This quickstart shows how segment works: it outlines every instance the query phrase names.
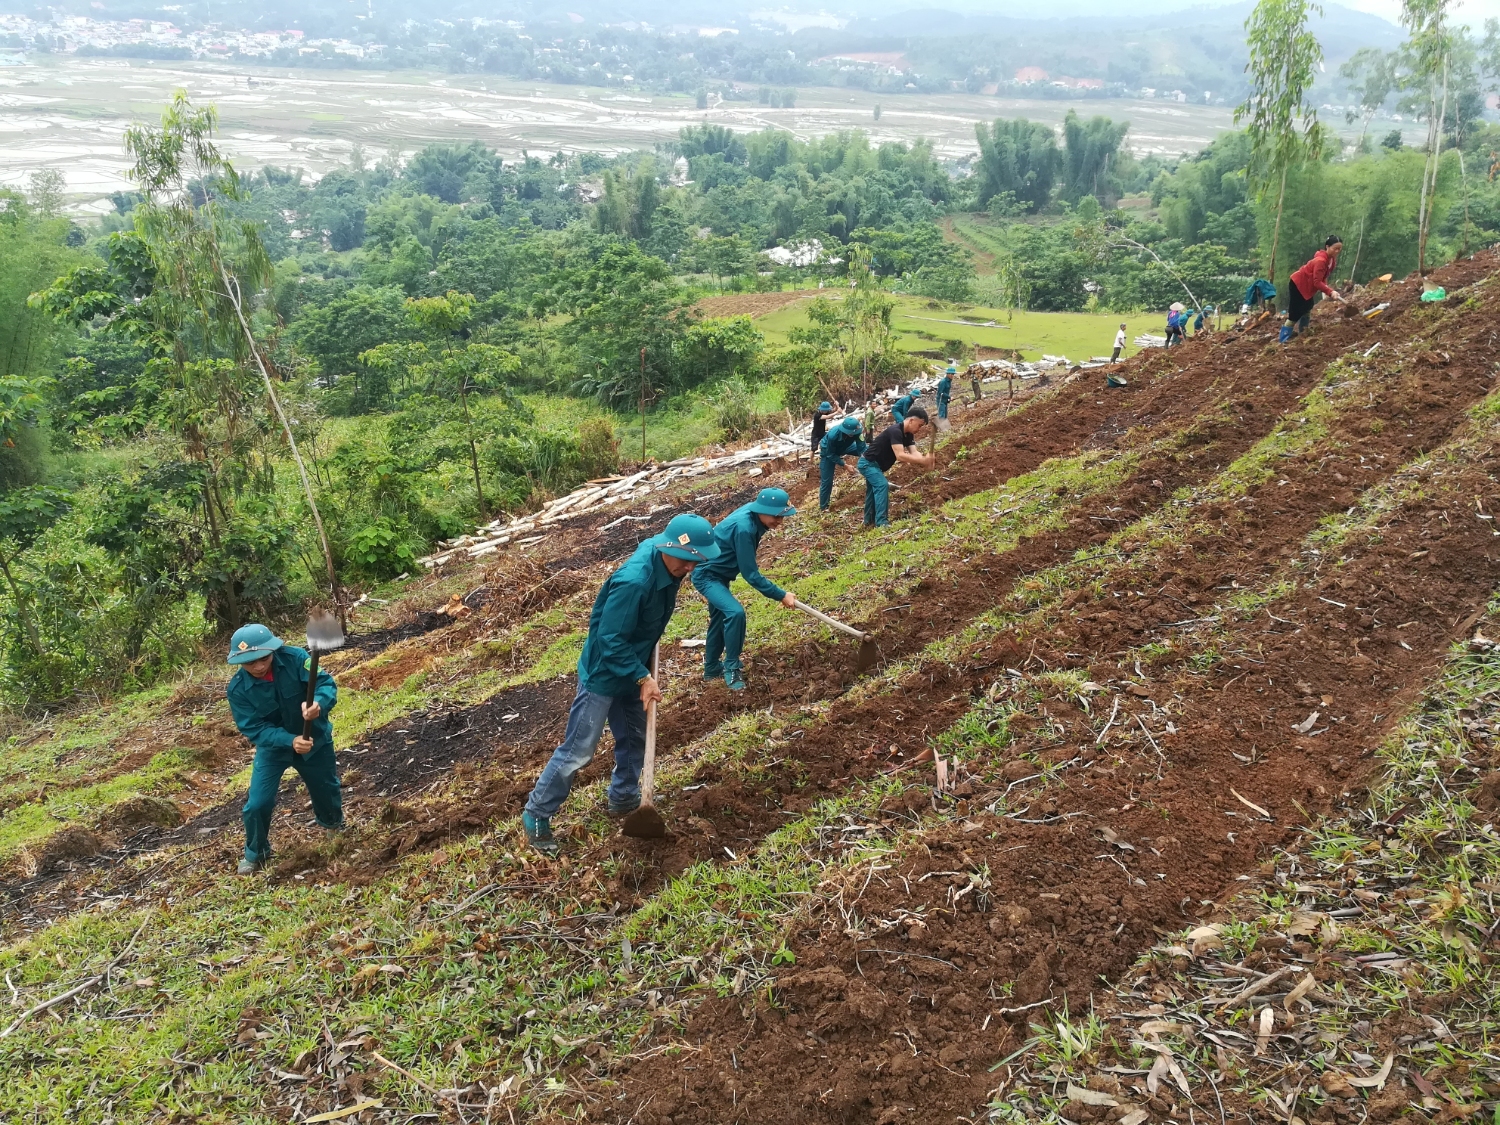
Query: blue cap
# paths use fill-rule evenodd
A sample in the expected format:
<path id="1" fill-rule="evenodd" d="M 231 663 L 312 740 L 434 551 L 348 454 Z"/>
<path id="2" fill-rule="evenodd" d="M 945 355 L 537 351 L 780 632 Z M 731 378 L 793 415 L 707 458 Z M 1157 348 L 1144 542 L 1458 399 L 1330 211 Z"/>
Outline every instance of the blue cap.
<path id="1" fill-rule="evenodd" d="M 720 549 L 714 538 L 712 525 L 704 517 L 690 513 L 684 513 L 673 517 L 653 543 L 661 551 L 676 558 L 696 563 L 709 561 L 719 556 Z"/>
<path id="2" fill-rule="evenodd" d="M 243 626 L 232 634 L 227 662 L 232 665 L 241 665 L 256 661 L 283 647 L 284 642 L 273 634 L 267 626 L 257 623 Z"/>
<path id="3" fill-rule="evenodd" d="M 779 487 L 762 489 L 750 506 L 753 512 L 770 516 L 788 516 L 795 515 L 797 509 L 791 505 L 788 493 Z"/>
<path id="4" fill-rule="evenodd" d="M 857 416 L 851 415 L 845 417 L 840 423 L 839 428 L 844 431 L 851 434 L 857 434 L 861 432 L 862 426 L 860 420 Z"/>

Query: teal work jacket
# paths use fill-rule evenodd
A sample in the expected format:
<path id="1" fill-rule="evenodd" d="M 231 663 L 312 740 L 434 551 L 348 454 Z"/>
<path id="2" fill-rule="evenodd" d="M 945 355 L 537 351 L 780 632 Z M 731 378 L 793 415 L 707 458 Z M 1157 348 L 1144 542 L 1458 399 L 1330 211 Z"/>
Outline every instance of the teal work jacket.
<path id="1" fill-rule="evenodd" d="M 756 556 L 759 543 L 769 529 L 757 517 L 748 504 L 733 512 L 715 527 L 714 533 L 720 552 L 717 559 L 699 565 L 693 573 L 693 584 L 698 587 L 701 580 L 713 580 L 728 586 L 737 576 L 742 576 L 748 584 L 767 597 L 778 601 L 784 598 L 786 591 L 764 576 L 759 569 Z"/>
<path id="2" fill-rule="evenodd" d="M 578 663 L 579 686 L 594 694 L 613 697 L 636 694 L 638 682 L 651 674 L 652 651 L 663 634 L 673 612 L 681 582 L 668 573 L 658 549 L 649 541 L 641 543 L 628 560 L 604 582 L 595 600 L 589 619 L 588 636 Z"/>
<path id="3" fill-rule="evenodd" d="M 258 748 L 292 750 L 294 738 L 302 734 L 304 724 L 300 704 L 305 703 L 311 655 L 305 650 L 294 646 L 285 646 L 272 653 L 272 679 L 267 681 L 257 679 L 242 667 L 230 678 L 226 693 L 236 727 Z M 321 745 L 332 746 L 332 726 L 329 716 L 337 703 L 337 686 L 332 676 L 320 666 L 314 698 L 321 708 L 321 716 L 312 723 L 311 735 L 315 748 Z"/>
<path id="4" fill-rule="evenodd" d="M 820 443 L 820 456 L 829 459 L 837 459 L 849 455 L 863 453 L 867 444 L 862 440 L 859 432 L 849 433 L 840 426 L 830 430 Z"/>

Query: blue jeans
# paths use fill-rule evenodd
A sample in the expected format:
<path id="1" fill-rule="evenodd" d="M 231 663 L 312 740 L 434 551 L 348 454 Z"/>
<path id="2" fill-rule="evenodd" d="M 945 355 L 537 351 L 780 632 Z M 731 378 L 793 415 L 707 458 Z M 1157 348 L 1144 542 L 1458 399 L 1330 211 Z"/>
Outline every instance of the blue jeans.
<path id="1" fill-rule="evenodd" d="M 866 492 L 864 508 L 864 521 L 866 525 L 885 526 L 889 523 L 889 488 L 886 476 L 879 466 L 862 456 L 858 461 L 857 468 L 866 483 Z"/>
<path id="2" fill-rule="evenodd" d="M 291 750 L 257 746 L 247 796 L 242 815 L 246 836 L 245 859 L 254 862 L 264 862 L 270 858 L 269 831 L 281 779 L 287 768 L 295 768 L 306 784 L 317 822 L 322 827 L 331 829 L 343 827 L 341 791 L 332 741 L 316 744 L 306 755 Z"/>
<path id="3" fill-rule="evenodd" d="M 824 457 L 820 461 L 820 476 L 819 503 L 820 509 L 826 511 L 830 506 L 836 468 L 841 458 Z"/>
<path id="4" fill-rule="evenodd" d="M 701 577 L 695 572 L 692 580 L 695 587 L 709 604 L 709 621 L 704 652 L 704 673 L 714 673 L 723 668 L 740 669 L 741 655 L 746 632 L 746 612 L 725 583 L 705 576 Z"/>
<path id="5" fill-rule="evenodd" d="M 612 697 L 591 693 L 580 683 L 571 707 L 564 737 L 540 775 L 525 807 L 534 817 L 549 818 L 557 812 L 570 792 L 575 777 L 593 758 L 607 721 L 614 738 L 614 768 L 608 795 L 610 805 L 627 808 L 640 802 L 640 775 L 644 763 L 646 715 L 638 693 Z"/>

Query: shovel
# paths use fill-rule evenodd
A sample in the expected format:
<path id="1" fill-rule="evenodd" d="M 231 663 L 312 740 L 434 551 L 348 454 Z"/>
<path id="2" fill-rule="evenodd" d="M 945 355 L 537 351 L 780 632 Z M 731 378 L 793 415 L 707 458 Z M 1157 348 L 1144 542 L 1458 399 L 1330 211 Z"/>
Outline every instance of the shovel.
<path id="1" fill-rule="evenodd" d="M 660 839 L 666 836 L 666 825 L 662 815 L 653 807 L 656 730 L 656 701 L 647 705 L 647 717 L 644 760 L 641 778 L 641 803 L 636 809 L 626 816 L 622 824 L 622 833 L 629 837 L 645 839 Z M 652 677 L 656 677 L 659 658 L 659 644 L 653 653 L 652 666 Z"/>
<path id="2" fill-rule="evenodd" d="M 307 648 L 310 654 L 309 672 L 306 703 L 311 705 L 314 701 L 321 652 L 336 650 L 344 645 L 345 639 L 338 620 L 325 610 L 314 610 L 309 616 L 307 624 Z M 311 738 L 313 720 L 304 719 L 302 737 Z"/>
<path id="3" fill-rule="evenodd" d="M 798 599 L 794 604 L 797 608 L 837 630 L 859 639 L 861 643 L 856 663 L 856 674 L 862 674 L 871 668 L 878 662 L 879 656 L 878 646 L 871 636 L 835 619 L 810 606 Z"/>

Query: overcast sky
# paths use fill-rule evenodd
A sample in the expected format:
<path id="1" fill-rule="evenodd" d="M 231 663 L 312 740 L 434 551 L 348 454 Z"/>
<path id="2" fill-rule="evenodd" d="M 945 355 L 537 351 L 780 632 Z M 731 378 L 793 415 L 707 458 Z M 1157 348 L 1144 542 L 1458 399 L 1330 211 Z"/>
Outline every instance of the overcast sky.
<path id="1" fill-rule="evenodd" d="M 1469 24 L 1476 32 L 1481 31 L 1485 18 L 1500 18 L 1500 0 L 1461 0 L 1455 5 L 1454 16 L 1457 22 Z M 1398 23 L 1401 6 L 1399 0 L 1341 0 L 1346 6 L 1382 17 Z"/>

